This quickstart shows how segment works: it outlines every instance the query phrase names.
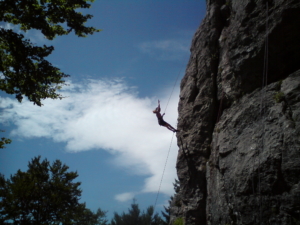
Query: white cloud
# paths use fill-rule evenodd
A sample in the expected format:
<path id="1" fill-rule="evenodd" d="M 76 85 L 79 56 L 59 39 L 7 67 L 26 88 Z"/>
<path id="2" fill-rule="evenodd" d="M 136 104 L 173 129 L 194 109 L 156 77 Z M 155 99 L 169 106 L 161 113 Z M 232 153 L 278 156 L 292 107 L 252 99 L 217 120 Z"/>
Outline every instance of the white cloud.
<path id="1" fill-rule="evenodd" d="M 2 98 L 0 104 L 3 109 L 0 122 L 4 123 L 11 122 L 17 127 L 12 131 L 13 135 L 25 138 L 47 137 L 52 139 L 56 142 L 66 143 L 66 149 L 70 152 L 86 151 L 93 149 L 101 149 L 109 152 L 115 156 L 113 163 L 118 167 L 125 168 L 133 173 L 147 175 L 144 186 L 140 193 L 149 192 L 157 192 L 166 160 L 173 133 L 165 128 L 158 125 L 155 114 L 151 112 L 157 105 L 157 95 L 150 98 L 139 98 L 135 88 L 129 87 L 120 80 L 109 81 L 97 80 L 88 80 L 84 83 L 69 85 L 61 94 L 69 97 L 59 100 L 44 100 L 44 106 L 40 107 L 34 106 L 31 102 L 25 101 L 21 104 L 14 99 Z M 173 141 L 161 188 L 161 193 L 173 194 L 173 183 L 176 176 L 175 165 L 177 153 L 176 136 L 174 135 Z M 173 94 L 164 119 L 176 128 L 177 117 L 177 107 L 179 91 L 178 87 Z M 165 109 L 171 90 L 166 90 L 161 96 L 161 108 Z M 122 194 L 115 198 L 124 199 L 127 195 Z"/>
<path id="2" fill-rule="evenodd" d="M 134 197 L 134 193 L 130 192 L 126 192 L 126 193 L 119 194 L 115 196 L 115 198 L 117 201 L 124 202 L 130 200 L 132 200 Z"/>
<path id="3" fill-rule="evenodd" d="M 49 41 L 42 33 L 40 30 L 32 29 L 29 30 L 25 32 L 20 29 L 20 25 L 15 25 L 10 23 L 4 22 L 0 22 L 0 28 L 5 28 L 3 29 L 9 30 L 10 29 L 19 34 L 23 34 L 25 38 L 25 39 L 29 39 L 34 45 L 48 44 L 52 44 L 54 43 L 52 42 L 56 40 Z"/>
<path id="4" fill-rule="evenodd" d="M 51 40 L 49 40 L 44 36 L 46 35 L 43 35 L 41 31 L 33 29 L 32 29 L 28 31 L 24 34 L 25 38 L 31 39 L 29 40 L 34 44 L 40 45 L 41 44 L 50 44 L 52 41 L 52 45 L 53 45 L 53 41 L 55 41 L 55 39 L 50 41 Z"/>
<path id="5" fill-rule="evenodd" d="M 152 41 L 144 42 L 138 45 L 139 50 L 142 52 L 149 55 L 150 56 L 158 59 L 159 60 L 179 60 L 186 56 L 189 52 L 189 45 L 190 45 L 189 41 L 182 39 L 176 39 L 178 40 L 172 39 L 174 40 L 168 40 Z"/>

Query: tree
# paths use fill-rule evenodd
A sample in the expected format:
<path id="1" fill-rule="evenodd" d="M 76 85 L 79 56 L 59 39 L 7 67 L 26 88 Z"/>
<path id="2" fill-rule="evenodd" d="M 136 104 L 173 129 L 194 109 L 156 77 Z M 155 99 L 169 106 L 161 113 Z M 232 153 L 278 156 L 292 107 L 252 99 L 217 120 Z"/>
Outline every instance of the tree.
<path id="1" fill-rule="evenodd" d="M 162 219 L 156 213 L 154 216 L 154 207 L 152 206 L 148 207 L 146 211 L 141 213 L 138 204 L 135 203 L 134 199 L 130 209 L 128 209 L 128 213 L 124 213 L 123 211 L 122 215 L 120 215 L 118 213 L 114 213 L 114 217 L 111 222 L 111 225 L 133 225 L 131 224 L 138 225 L 162 225 L 163 223 Z"/>
<path id="2" fill-rule="evenodd" d="M 9 94 L 15 94 L 17 99 L 21 102 L 24 94 L 30 101 L 39 106 L 42 105 L 41 100 L 47 98 L 57 99 L 63 97 L 57 92 L 65 83 L 64 78 L 70 76 L 60 71 L 44 58 L 51 54 L 54 49 L 54 46 L 36 46 L 27 39 L 24 39 L 24 35 L 14 32 L 13 30 L 0 27 L 0 89 Z M 89 2 L 93 2 L 93 0 L 13 0 L 2 0 L 0 3 L 0 21 L 17 25 L 23 31 L 27 31 L 31 29 L 39 30 L 47 39 L 51 40 L 58 35 L 66 35 L 74 30 L 75 34 L 80 37 L 84 37 L 89 34 L 101 31 L 92 27 L 86 27 L 84 24 L 93 17 L 90 14 L 84 15 L 77 10 L 81 8 L 90 8 Z"/>
<path id="3" fill-rule="evenodd" d="M 106 212 L 102 211 L 100 208 L 95 212 L 97 213 L 93 213 L 90 209 L 85 209 L 82 217 L 76 223 L 76 224 L 81 225 L 108 225 L 107 222 L 108 222 L 106 219 Z"/>
<path id="4" fill-rule="evenodd" d="M 170 221 L 170 205 L 173 199 L 173 195 L 172 197 L 171 195 L 170 200 L 168 200 L 169 205 L 168 207 L 164 206 L 165 213 L 164 211 L 161 211 L 163 218 L 164 216 L 163 225 L 169 225 Z"/>
<path id="5" fill-rule="evenodd" d="M 170 223 L 170 214 L 171 208 L 170 206 L 174 198 L 174 196 L 171 196 L 169 201 L 167 202 L 169 203 L 168 207 L 164 206 L 165 213 L 164 211 L 161 211 L 162 215 L 164 218 L 163 224 L 165 225 L 169 225 Z M 175 179 L 175 183 L 173 183 L 173 185 L 176 195 L 180 190 L 180 184 L 179 180 Z"/>
<path id="6" fill-rule="evenodd" d="M 87 216 L 93 214 L 94 218 L 98 219 L 105 216 L 105 212 L 100 211 L 96 216 L 89 210 L 85 208 L 85 203 L 79 203 L 81 192 L 79 187 L 81 183 L 73 181 L 78 177 L 77 172 L 68 172 L 69 167 L 63 164 L 58 160 L 54 161 L 50 166 L 50 162 L 46 159 L 40 162 L 40 156 L 34 158 L 29 162 L 27 171 L 25 172 L 18 170 L 16 174 L 11 176 L 10 179 L 5 180 L 3 175 L 0 176 L 0 221 L 5 222 L 12 221 L 16 224 L 82 224 L 78 221 L 83 221 Z M 94 222 L 95 223 L 81 223 L 84 224 L 102 224 Z"/>
<path id="7" fill-rule="evenodd" d="M 25 95 L 30 101 L 39 106 L 42 106 L 42 100 L 48 98 L 61 99 L 63 96 L 57 92 L 62 86 L 66 85 L 65 80 L 69 75 L 62 72 L 48 61 L 45 58 L 51 54 L 54 49 L 54 46 L 36 46 L 27 39 L 25 39 L 23 34 L 17 33 L 10 29 L 6 29 L 0 26 L 0 90 L 5 91 L 6 93 L 15 95 L 20 103 Z M 39 30 L 47 39 L 52 40 L 57 36 L 69 34 L 73 29 L 77 36 L 84 37 L 95 32 L 101 31 L 92 27 L 86 27 L 84 24 L 93 17 L 90 14 L 84 15 L 77 10 L 88 8 L 91 6 L 88 2 L 92 2 L 95 0 L 0 0 L 0 21 L 19 26 L 19 29 L 25 32 L 32 29 Z M 4 148 L 4 145 L 11 143 L 11 140 L 4 137 L 0 139 L 0 148 Z"/>

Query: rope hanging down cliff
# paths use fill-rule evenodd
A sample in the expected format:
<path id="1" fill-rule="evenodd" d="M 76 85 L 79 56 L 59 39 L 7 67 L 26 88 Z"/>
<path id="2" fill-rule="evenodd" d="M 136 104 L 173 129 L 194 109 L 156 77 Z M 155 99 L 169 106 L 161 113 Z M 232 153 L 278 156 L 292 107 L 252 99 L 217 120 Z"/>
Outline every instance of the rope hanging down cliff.
<path id="1" fill-rule="evenodd" d="M 162 175 L 159 186 L 155 201 L 154 206 L 154 211 L 157 203 L 157 202 L 161 186 L 163 178 L 167 163 L 169 156 L 169 155 L 171 148 L 172 144 L 174 135 L 174 133 L 173 133 L 171 141 L 168 152 L 164 167 Z"/>
<path id="2" fill-rule="evenodd" d="M 171 98 L 176 85 L 180 74 L 183 68 L 184 67 L 182 67 L 179 72 L 176 78 L 176 80 L 174 84 L 170 95 L 165 109 L 164 111 L 164 115 L 166 111 Z"/>
<path id="3" fill-rule="evenodd" d="M 162 175 L 159 186 L 156 197 L 154 205 L 154 211 L 157 203 L 157 202 L 160 191 L 161 186 L 163 179 L 166 167 L 170 152 L 173 140 L 174 134 L 175 133 L 173 133 L 171 141 L 168 152 L 164 167 Z M 177 75 L 176 79 L 174 84 L 170 95 L 165 109 L 163 115 L 164 115 L 166 111 L 171 98 L 173 94 L 173 92 L 177 83 L 179 76 L 183 68 L 183 66 Z M 179 131 L 177 130 L 172 127 L 176 133 L 176 131 Z M 158 104 L 160 103 L 158 100 Z M 169 129 L 168 126 L 167 128 Z"/>
<path id="4" fill-rule="evenodd" d="M 262 83 L 261 94 L 260 114 L 261 116 L 262 135 L 261 152 L 259 148 L 258 149 L 258 166 L 257 170 L 258 180 L 258 202 L 259 208 L 258 206 L 259 214 L 259 222 L 261 225 L 262 217 L 262 203 L 261 188 L 260 161 L 260 153 L 264 151 L 264 139 L 265 127 L 264 118 L 263 118 L 266 112 L 265 98 L 266 94 L 266 88 L 268 80 L 268 71 L 269 61 L 268 63 L 269 54 L 268 50 L 269 44 L 269 7 L 268 0 L 266 2 L 266 30 L 265 43 L 263 69 Z M 222 112 L 222 107 L 224 95 L 224 82 L 223 77 L 221 81 L 222 85 L 222 95 L 220 101 L 216 123 L 218 123 L 220 119 Z M 254 160 L 253 162 L 253 168 L 252 175 L 253 173 L 252 180 L 252 184 L 253 194 L 255 194 L 254 181 Z M 236 194 L 235 192 L 234 192 L 233 191 L 234 199 Z"/>
<path id="5" fill-rule="evenodd" d="M 268 78 L 268 53 L 269 37 L 268 39 L 269 33 L 269 9 L 268 0 L 266 3 L 266 35 L 265 40 L 264 61 L 263 72 L 262 85 L 262 89 L 261 100 L 260 109 L 262 128 L 262 142 L 261 144 L 262 152 L 264 151 L 265 127 L 264 116 L 266 112 L 266 106 L 265 101 L 266 93 L 266 89 Z M 262 220 L 262 205 L 261 186 L 260 165 L 260 150 L 258 147 L 258 185 L 259 205 L 259 213 L 260 219 L 259 217 L 260 224 Z"/>

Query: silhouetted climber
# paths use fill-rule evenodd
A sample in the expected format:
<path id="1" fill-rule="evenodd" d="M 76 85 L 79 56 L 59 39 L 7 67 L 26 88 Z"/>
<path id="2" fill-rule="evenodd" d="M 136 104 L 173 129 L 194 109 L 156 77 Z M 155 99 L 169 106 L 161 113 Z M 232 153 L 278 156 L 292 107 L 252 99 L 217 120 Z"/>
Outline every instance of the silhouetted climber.
<path id="1" fill-rule="evenodd" d="M 168 129 L 174 132 L 178 132 L 180 130 L 177 130 L 174 128 L 169 124 L 163 120 L 163 116 L 166 114 L 164 112 L 162 116 L 160 113 L 160 109 L 161 110 L 160 106 L 160 102 L 158 99 L 158 107 L 152 112 L 156 114 L 158 120 L 158 124 L 161 126 L 165 126 Z"/>

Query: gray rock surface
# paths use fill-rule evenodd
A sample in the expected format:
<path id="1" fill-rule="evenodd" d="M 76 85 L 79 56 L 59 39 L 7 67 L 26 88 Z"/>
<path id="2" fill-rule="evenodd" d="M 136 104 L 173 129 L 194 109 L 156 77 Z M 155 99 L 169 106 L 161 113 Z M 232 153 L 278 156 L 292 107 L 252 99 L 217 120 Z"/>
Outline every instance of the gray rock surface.
<path id="1" fill-rule="evenodd" d="M 257 90 L 244 96 L 224 111 L 221 118 L 214 131 L 212 143 L 212 152 L 207 165 L 207 206 L 206 210 L 208 224 L 295 224 L 300 223 L 300 107 L 300 69 L 283 81 L 271 84 L 261 90 Z"/>
<path id="2" fill-rule="evenodd" d="M 300 143 L 299 122 L 300 118 L 299 75 L 300 63 L 300 0 L 207 0 L 207 13 L 192 41 L 190 58 L 185 75 L 181 82 L 178 125 L 180 131 L 177 136 L 179 152 L 176 166 L 181 190 L 175 195 L 171 204 L 171 225 L 178 217 L 183 217 L 186 225 L 203 224 L 300 224 Z M 264 70 L 267 64 L 267 80 L 263 79 Z M 265 57 L 265 46 L 268 51 L 268 57 Z M 261 88 L 266 80 L 268 86 Z"/>

